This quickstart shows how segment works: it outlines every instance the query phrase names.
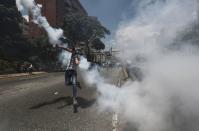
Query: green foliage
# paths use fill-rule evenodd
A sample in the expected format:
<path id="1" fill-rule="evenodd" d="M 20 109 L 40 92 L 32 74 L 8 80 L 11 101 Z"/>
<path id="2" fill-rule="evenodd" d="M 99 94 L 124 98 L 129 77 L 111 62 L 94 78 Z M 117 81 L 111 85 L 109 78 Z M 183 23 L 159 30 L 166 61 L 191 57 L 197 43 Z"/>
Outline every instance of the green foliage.
<path id="1" fill-rule="evenodd" d="M 96 37 L 93 39 L 98 39 L 106 37 L 104 36 L 110 34 L 110 31 L 103 26 L 101 24 L 97 19 L 96 17 L 86 16 L 77 14 L 73 14 L 71 15 L 66 15 L 64 19 L 63 26 L 64 31 L 65 35 L 71 44 L 75 44 L 78 42 L 83 42 L 88 43 L 88 42 L 92 37 Z"/>
<path id="2" fill-rule="evenodd" d="M 0 3 L 0 5 L 3 5 L 9 8 L 15 7 L 15 0 L 1 0 Z"/>
<path id="3" fill-rule="evenodd" d="M 31 63 L 37 68 L 49 69 L 53 69 L 58 62 L 57 58 L 60 51 L 55 49 L 49 44 L 47 36 L 35 39 L 29 39 L 24 36 L 22 31 L 21 24 L 23 22 L 23 18 L 17 10 L 15 3 L 15 0 L 1 0 L 0 3 L 0 73 L 5 72 L 12 72 L 25 63 Z M 85 42 L 87 47 L 92 37 L 93 41 L 91 47 L 98 49 L 104 49 L 105 45 L 101 42 L 100 38 L 104 38 L 108 34 L 111 32 L 105 28 L 95 17 L 85 16 L 73 13 L 69 15 L 66 15 L 63 24 L 64 33 L 67 38 L 67 43 L 74 45 L 79 42 Z"/>
<path id="4" fill-rule="evenodd" d="M 3 42 L 0 45 L 0 53 L 1 51 L 0 56 L 4 58 L 5 58 L 10 61 L 19 60 L 19 59 L 22 60 L 28 60 L 28 56 L 30 55 L 31 51 L 31 45 L 29 45 L 29 42 L 24 38 L 12 38 L 8 37 L 0 42 Z"/>
<path id="5" fill-rule="evenodd" d="M 95 39 L 93 42 L 92 48 L 96 49 L 97 50 L 101 50 L 105 49 L 105 46 L 103 42 L 99 39 Z"/>
<path id="6" fill-rule="evenodd" d="M 10 64 L 8 61 L 7 61 L 0 59 L 0 71 L 2 71 L 7 69 L 12 66 Z"/>
<path id="7" fill-rule="evenodd" d="M 4 4 L 6 5 L 0 4 L 0 30 L 1 28 L 0 32 L 0 36 L 1 38 L 7 36 L 11 36 L 13 37 L 17 35 L 21 34 L 21 30 L 19 24 L 19 23 L 22 19 L 20 15 L 15 6 L 15 3 L 14 6 L 12 2 L 9 2 L 5 1 L 7 2 L 3 2 L 7 4 Z M 10 3 L 11 5 L 8 4 Z"/>
<path id="8" fill-rule="evenodd" d="M 31 43 L 33 45 L 33 49 L 32 49 L 34 53 L 32 55 L 30 59 L 34 64 L 39 66 L 42 65 L 51 66 L 56 63 L 58 59 L 57 58 L 57 57 L 59 53 L 59 51 L 54 48 L 50 43 L 49 45 L 48 38 L 46 36 L 45 37 L 41 37 L 33 40 Z"/>
<path id="9" fill-rule="evenodd" d="M 17 64 L 15 63 L 23 63 L 23 61 L 29 61 L 29 57 L 31 56 L 32 52 L 32 47 L 33 47 L 28 40 L 28 39 L 23 36 L 21 27 L 20 26 L 20 22 L 22 22 L 22 18 L 20 14 L 17 10 L 15 3 L 15 0 L 8 0 L 10 1 L 5 0 L 0 2 L 0 48 L 0 72 L 6 72 L 15 71 L 17 67 Z"/>
<path id="10" fill-rule="evenodd" d="M 0 23 L 0 57 L 5 59 L 12 60 L 13 60 L 17 57 L 15 56 L 22 57 L 23 57 L 20 52 L 23 52 L 28 48 L 25 43 L 26 43 L 25 39 L 23 38 L 19 23 L 21 21 L 21 17 L 18 12 L 15 5 L 15 0 L 10 0 L 8 1 L 2 1 L 0 4 L 0 18 L 1 16 Z"/>

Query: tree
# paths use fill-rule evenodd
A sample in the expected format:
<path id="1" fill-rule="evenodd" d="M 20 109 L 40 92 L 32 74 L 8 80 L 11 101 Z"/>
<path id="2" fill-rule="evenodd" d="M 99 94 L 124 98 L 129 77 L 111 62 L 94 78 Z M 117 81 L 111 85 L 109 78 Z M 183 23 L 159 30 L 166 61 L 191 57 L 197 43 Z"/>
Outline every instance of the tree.
<path id="1" fill-rule="evenodd" d="M 11 0 L 7 1 L 5 0 L 4 1 L 0 1 L 0 30 L 0 62 L 1 60 L 0 68 L 0 72 L 6 70 L 13 71 L 16 69 L 17 63 L 22 63 L 25 61 L 29 61 L 29 58 L 32 52 L 32 45 L 30 45 L 28 39 L 26 39 L 23 35 L 20 23 L 21 23 L 23 19 L 19 12 L 18 11 L 15 4 L 15 0 Z"/>
<path id="2" fill-rule="evenodd" d="M 104 50 L 105 48 L 105 46 L 103 42 L 99 39 L 95 39 L 93 42 L 92 47 L 93 48 L 97 50 Z"/>
<path id="3" fill-rule="evenodd" d="M 32 40 L 31 44 L 33 45 L 33 49 L 32 49 L 34 53 L 31 56 L 30 60 L 34 63 L 35 63 L 36 66 L 44 68 L 48 70 L 49 70 L 53 69 L 58 61 L 57 56 L 58 58 L 59 50 L 55 49 L 50 43 L 49 45 L 48 38 L 47 36 L 44 36 L 33 40 Z"/>
<path id="4" fill-rule="evenodd" d="M 89 46 L 88 43 L 93 44 L 92 42 L 96 39 L 100 40 L 101 38 L 105 38 L 105 35 L 109 35 L 110 33 L 110 31 L 108 29 L 101 25 L 102 24 L 98 21 L 96 17 L 87 16 L 78 14 L 73 14 L 69 15 L 66 15 L 64 19 L 63 24 L 64 33 L 68 40 L 68 42 L 69 44 L 74 46 L 79 42 L 83 42 Z"/>
<path id="5" fill-rule="evenodd" d="M 13 37 L 22 33 L 21 28 L 20 30 L 20 26 L 19 24 L 22 19 L 22 17 L 21 17 L 19 12 L 18 12 L 16 7 L 15 4 L 15 0 L 8 0 L 10 1 L 5 1 L 0 3 L 0 18 L 1 16 L 0 23 L 0 37 L 3 38 L 6 36 L 8 36 Z"/>
<path id="6" fill-rule="evenodd" d="M 17 10 L 15 3 L 15 0 L 11 0 L 7 1 L 1 1 L 0 4 L 0 18 L 1 16 L 0 23 L 0 42 L 1 40 L 0 47 L 0 57 L 11 61 L 16 60 L 19 58 L 22 59 L 28 59 L 27 57 L 30 51 L 30 47 L 27 45 L 28 41 L 23 36 L 22 31 L 20 25 L 21 20 L 22 22 L 22 18 L 20 14 Z M 26 54 L 26 55 L 23 54 L 27 53 Z"/>

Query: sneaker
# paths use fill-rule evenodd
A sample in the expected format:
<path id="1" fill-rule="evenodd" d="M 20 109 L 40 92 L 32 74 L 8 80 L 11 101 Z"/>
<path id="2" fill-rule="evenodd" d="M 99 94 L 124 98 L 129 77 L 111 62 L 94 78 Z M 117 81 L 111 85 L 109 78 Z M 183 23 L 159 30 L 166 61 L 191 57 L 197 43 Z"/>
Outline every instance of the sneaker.
<path id="1" fill-rule="evenodd" d="M 79 104 L 77 102 L 77 98 L 75 96 L 73 99 L 73 104 L 75 105 Z"/>

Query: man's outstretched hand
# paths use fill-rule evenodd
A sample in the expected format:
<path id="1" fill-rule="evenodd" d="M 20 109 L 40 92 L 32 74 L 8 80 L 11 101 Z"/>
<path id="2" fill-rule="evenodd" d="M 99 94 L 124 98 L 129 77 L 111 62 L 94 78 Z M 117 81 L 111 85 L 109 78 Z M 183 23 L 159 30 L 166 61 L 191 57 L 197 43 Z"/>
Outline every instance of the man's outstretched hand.
<path id="1" fill-rule="evenodd" d="M 58 50 L 59 46 L 58 43 L 57 45 L 56 43 L 55 48 L 57 48 Z"/>
<path id="2" fill-rule="evenodd" d="M 72 49 L 68 48 L 58 44 L 57 45 L 56 43 L 55 48 L 60 49 L 60 48 L 64 50 L 72 53 Z"/>

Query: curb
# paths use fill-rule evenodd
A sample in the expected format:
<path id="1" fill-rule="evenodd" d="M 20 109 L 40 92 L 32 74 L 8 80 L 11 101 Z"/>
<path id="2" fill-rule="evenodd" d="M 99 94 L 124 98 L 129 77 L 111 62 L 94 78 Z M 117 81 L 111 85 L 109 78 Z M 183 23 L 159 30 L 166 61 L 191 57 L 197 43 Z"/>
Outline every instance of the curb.
<path id="1" fill-rule="evenodd" d="M 46 72 L 33 72 L 32 75 L 31 75 L 28 73 L 24 73 L 10 74 L 4 75 L 0 75 L 0 80 L 12 78 L 15 78 L 27 76 L 34 76 L 35 75 L 46 74 Z"/>

